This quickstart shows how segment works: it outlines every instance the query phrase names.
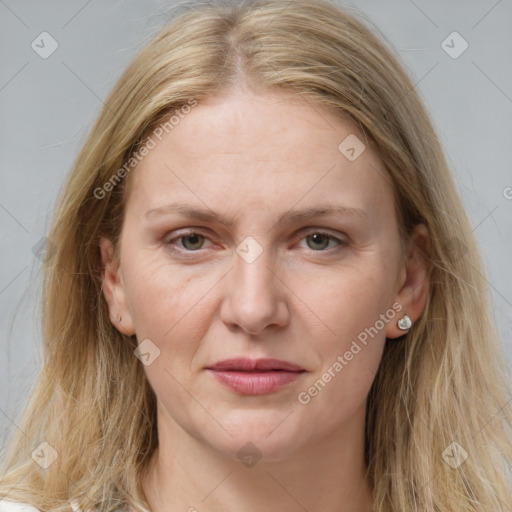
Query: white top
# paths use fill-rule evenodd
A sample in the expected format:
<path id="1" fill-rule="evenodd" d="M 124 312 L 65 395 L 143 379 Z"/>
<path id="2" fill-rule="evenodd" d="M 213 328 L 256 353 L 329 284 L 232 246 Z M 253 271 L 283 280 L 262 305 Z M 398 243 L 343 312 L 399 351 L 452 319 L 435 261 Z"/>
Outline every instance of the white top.
<path id="1" fill-rule="evenodd" d="M 31 505 L 25 503 L 8 500 L 4 499 L 0 499 L 0 512 L 41 512 L 37 508 Z M 81 512 L 77 505 L 78 504 L 74 501 L 71 502 L 71 507 L 74 512 Z"/>
<path id="2" fill-rule="evenodd" d="M 37 508 L 25 503 L 17 502 L 4 499 L 0 499 L 0 512 L 40 512 Z"/>

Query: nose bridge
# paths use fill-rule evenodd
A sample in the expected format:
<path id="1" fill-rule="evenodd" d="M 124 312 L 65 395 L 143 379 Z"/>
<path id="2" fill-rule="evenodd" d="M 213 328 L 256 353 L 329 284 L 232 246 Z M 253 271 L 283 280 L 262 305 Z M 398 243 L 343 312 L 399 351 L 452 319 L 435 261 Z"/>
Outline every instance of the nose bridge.
<path id="1" fill-rule="evenodd" d="M 266 249 L 252 237 L 248 237 L 237 247 L 233 265 L 233 270 L 230 274 L 229 296 L 225 297 L 224 316 L 224 321 L 233 324 L 237 324 L 245 330 L 255 334 L 271 324 L 282 324 L 286 321 L 287 309 L 284 298 L 283 290 L 273 272 L 274 265 L 272 251 Z"/>
<path id="2" fill-rule="evenodd" d="M 272 300 L 275 291 L 273 285 L 274 274 L 269 270 L 272 265 L 272 260 L 271 251 L 261 245 L 253 237 L 248 237 L 237 247 L 234 265 L 233 279 L 235 280 L 234 295 L 243 302 L 260 302 Z"/>

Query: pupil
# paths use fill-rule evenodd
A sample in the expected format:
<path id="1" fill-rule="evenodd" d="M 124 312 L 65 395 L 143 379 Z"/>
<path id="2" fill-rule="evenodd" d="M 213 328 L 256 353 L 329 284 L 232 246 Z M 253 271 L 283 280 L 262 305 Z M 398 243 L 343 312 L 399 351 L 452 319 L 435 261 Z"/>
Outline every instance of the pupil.
<path id="1" fill-rule="evenodd" d="M 328 243 L 328 238 L 326 235 L 319 233 L 315 233 L 311 235 L 314 244 L 320 244 L 324 249 Z M 321 243 L 323 239 L 324 243 Z"/>
<path id="2" fill-rule="evenodd" d="M 185 246 L 187 246 L 189 244 L 193 245 L 192 246 L 196 244 L 200 244 L 200 236 L 202 235 L 194 234 L 190 234 L 185 237 Z"/>

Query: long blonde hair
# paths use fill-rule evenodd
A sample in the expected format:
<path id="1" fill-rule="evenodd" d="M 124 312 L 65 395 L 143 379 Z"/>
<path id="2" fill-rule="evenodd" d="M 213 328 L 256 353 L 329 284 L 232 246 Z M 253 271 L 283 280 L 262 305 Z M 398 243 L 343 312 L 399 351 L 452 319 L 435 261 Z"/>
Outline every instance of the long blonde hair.
<path id="1" fill-rule="evenodd" d="M 431 235 L 431 274 L 427 303 L 420 319 L 400 341 L 386 344 L 381 364 L 368 397 L 365 446 L 365 455 L 376 511 L 459 512 L 465 511 L 508 512 L 512 509 L 512 488 L 508 464 L 512 459 L 510 395 L 510 378 L 490 307 L 490 297 L 477 247 L 432 124 L 413 86 L 394 53 L 355 16 L 326 0 L 258 0 L 251 2 L 191 4 L 171 18 L 154 39 L 132 61 L 114 87 L 75 162 L 60 197 L 48 237 L 55 249 L 46 253 L 42 294 L 43 367 L 4 455 L 0 497 L 29 503 L 42 510 L 65 511 L 73 500 L 84 510 L 96 508 L 106 511 L 122 508 L 148 511 L 139 480 L 158 443 L 156 425 L 156 399 L 139 360 L 134 355 L 137 339 L 123 336 L 112 326 L 101 288 L 99 235 L 118 241 L 126 201 L 127 179 L 135 171 L 125 164 L 139 151 L 155 128 L 174 115 L 181 118 L 187 107 L 236 85 L 241 80 L 269 89 L 285 91 L 355 122 L 385 164 L 393 187 L 403 241 L 417 222 L 425 223 Z M 59 455 L 46 469 L 35 463 L 31 453 L 38 447 L 47 461 Z"/>

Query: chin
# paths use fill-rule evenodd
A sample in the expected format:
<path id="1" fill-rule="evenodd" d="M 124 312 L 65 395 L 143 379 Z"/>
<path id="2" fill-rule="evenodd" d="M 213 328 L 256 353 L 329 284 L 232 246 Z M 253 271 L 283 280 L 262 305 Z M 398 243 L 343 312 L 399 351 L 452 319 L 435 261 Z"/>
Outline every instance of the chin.
<path id="1" fill-rule="evenodd" d="M 261 410 L 256 413 L 252 412 L 244 416 L 241 411 L 237 416 L 237 421 L 218 420 L 232 436 L 229 436 L 225 431 L 215 440 L 211 439 L 207 441 L 214 449 L 227 455 L 238 462 L 246 463 L 247 467 L 268 462 L 277 462 L 289 459 L 305 440 L 295 428 L 291 419 L 281 412 L 272 413 L 267 410 Z"/>

